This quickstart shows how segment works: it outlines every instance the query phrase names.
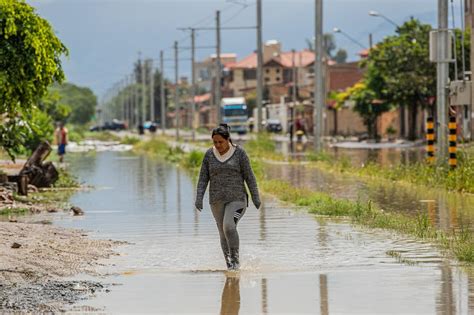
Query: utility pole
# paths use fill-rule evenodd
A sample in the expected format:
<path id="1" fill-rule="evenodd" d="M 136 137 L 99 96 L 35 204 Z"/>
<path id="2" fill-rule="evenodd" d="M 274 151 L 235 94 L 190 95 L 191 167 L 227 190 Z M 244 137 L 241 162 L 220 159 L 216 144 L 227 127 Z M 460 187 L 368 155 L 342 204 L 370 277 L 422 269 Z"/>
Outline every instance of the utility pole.
<path id="1" fill-rule="evenodd" d="M 293 83 L 292 90 L 292 104 L 290 108 L 290 116 L 291 124 L 288 126 L 289 128 L 291 150 L 293 150 L 293 136 L 295 132 L 295 124 L 294 115 L 296 104 L 296 76 L 295 55 L 295 49 L 292 49 L 292 79 Z"/>
<path id="2" fill-rule="evenodd" d="M 123 101 L 124 99 L 124 116 L 123 120 L 128 126 L 128 75 L 125 75 L 124 79 L 123 80 L 123 87 L 122 92 L 124 96 Z"/>
<path id="3" fill-rule="evenodd" d="M 220 26 L 220 12 L 218 9 L 216 12 L 216 84 L 215 82 L 216 88 L 216 93 L 215 98 L 217 113 L 217 124 L 221 123 L 221 67 L 221 59 L 220 55 L 221 51 L 221 47 Z"/>
<path id="4" fill-rule="evenodd" d="M 178 94 L 179 92 L 178 64 L 178 43 L 176 40 L 174 43 L 175 64 L 175 89 L 174 93 L 175 101 L 175 121 L 176 127 L 175 125 L 176 131 L 176 140 L 179 141 L 179 96 Z"/>
<path id="5" fill-rule="evenodd" d="M 122 100 L 122 122 L 125 122 L 127 119 L 127 77 L 125 76 L 126 77 L 122 79 L 121 84 L 120 92 Z"/>
<path id="6" fill-rule="evenodd" d="M 448 119 L 447 102 L 447 90 L 449 70 L 448 57 L 448 0 L 438 0 L 438 29 L 439 35 L 437 43 L 437 55 L 438 59 L 437 64 L 437 99 L 436 97 L 437 105 L 437 142 L 438 146 L 437 151 L 437 159 L 438 165 L 444 165 L 447 160 L 447 135 L 448 131 L 447 124 Z"/>
<path id="7" fill-rule="evenodd" d="M 137 75 L 135 71 L 134 73 L 134 77 L 132 83 L 133 84 L 132 88 L 133 98 L 133 109 L 134 125 L 133 123 L 134 128 L 137 127 L 138 123 L 139 123 L 138 114 L 138 102 L 137 83 Z"/>
<path id="8" fill-rule="evenodd" d="M 296 99 L 296 75 L 295 56 L 295 49 L 292 49 L 292 87 L 292 99 L 293 105 L 295 105 Z"/>
<path id="9" fill-rule="evenodd" d="M 256 100 L 258 112 L 257 117 L 257 122 L 258 132 L 262 131 L 262 112 L 263 90 L 263 62 L 262 39 L 262 0 L 257 0 L 257 44 L 257 89 L 256 93 L 257 95 Z"/>
<path id="10" fill-rule="evenodd" d="M 314 71 L 315 75 L 314 94 L 313 126 L 314 140 L 314 147 L 316 152 L 322 152 L 322 137 L 324 128 L 323 127 L 323 109 L 324 105 L 323 84 L 322 62 L 323 52 L 322 37 L 323 39 L 323 0 L 315 0 L 315 58 Z"/>
<path id="11" fill-rule="evenodd" d="M 126 92 L 127 96 L 127 123 L 129 130 L 132 123 L 132 102 L 131 85 L 132 79 L 131 75 L 127 75 L 126 79 L 127 81 L 127 88 Z"/>
<path id="12" fill-rule="evenodd" d="M 146 120 L 146 91 L 145 86 L 146 88 L 146 83 L 145 70 L 146 72 L 145 60 L 141 61 L 140 59 L 141 69 L 141 95 L 142 99 L 141 102 L 142 108 L 142 112 L 140 124 L 143 125 Z"/>
<path id="13" fill-rule="evenodd" d="M 166 116 L 165 101 L 165 97 L 164 92 L 165 94 L 164 85 L 164 53 L 162 49 L 160 52 L 160 69 L 161 73 L 160 84 L 160 95 L 161 115 L 160 119 L 162 130 L 162 134 L 164 135 L 165 134 L 166 126 Z"/>
<path id="14" fill-rule="evenodd" d="M 196 109 L 195 98 L 196 91 L 195 90 L 195 29 L 192 28 L 191 31 L 191 77 L 192 75 L 191 84 L 191 119 L 192 137 L 192 141 L 195 141 L 195 113 Z"/>
<path id="15" fill-rule="evenodd" d="M 373 37 L 372 33 L 369 33 L 369 53 L 372 48 L 373 46 Z"/>
<path id="16" fill-rule="evenodd" d="M 153 60 L 151 59 L 149 60 L 150 64 L 150 109 L 150 120 L 152 123 L 155 122 L 156 118 L 155 117 L 155 112 L 154 90 L 155 92 L 154 85 L 154 77 L 153 64 Z"/>

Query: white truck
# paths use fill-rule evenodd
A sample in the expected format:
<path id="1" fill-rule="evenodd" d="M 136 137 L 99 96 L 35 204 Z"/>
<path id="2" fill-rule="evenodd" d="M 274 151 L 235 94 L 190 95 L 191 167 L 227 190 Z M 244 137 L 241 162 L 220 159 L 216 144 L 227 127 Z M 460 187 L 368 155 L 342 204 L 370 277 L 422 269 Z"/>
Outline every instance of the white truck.
<path id="1" fill-rule="evenodd" d="M 231 132 L 235 132 L 241 134 L 247 133 L 248 129 L 247 121 L 248 119 L 248 110 L 245 99 L 244 97 L 232 97 L 230 98 L 222 98 L 221 103 L 221 112 L 222 122 L 228 124 L 231 128 Z"/>

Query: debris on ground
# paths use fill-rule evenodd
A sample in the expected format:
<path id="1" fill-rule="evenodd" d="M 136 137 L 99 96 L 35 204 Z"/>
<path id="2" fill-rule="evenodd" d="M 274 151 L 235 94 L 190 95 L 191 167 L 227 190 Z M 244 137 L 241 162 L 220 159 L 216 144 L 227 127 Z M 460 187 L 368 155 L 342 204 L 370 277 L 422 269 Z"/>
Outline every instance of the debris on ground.
<path id="1" fill-rule="evenodd" d="M 105 289 L 104 285 L 98 282 L 88 281 L 74 281 L 64 280 L 64 278 L 80 274 L 85 274 L 99 276 L 104 275 L 97 269 L 103 264 L 102 260 L 116 254 L 112 248 L 124 242 L 105 240 L 90 239 L 84 231 L 68 229 L 41 224 L 0 222 L 0 251 L 2 255 L 0 262 L 0 313 L 13 311 L 28 312 L 62 312 L 73 303 L 88 298 Z"/>

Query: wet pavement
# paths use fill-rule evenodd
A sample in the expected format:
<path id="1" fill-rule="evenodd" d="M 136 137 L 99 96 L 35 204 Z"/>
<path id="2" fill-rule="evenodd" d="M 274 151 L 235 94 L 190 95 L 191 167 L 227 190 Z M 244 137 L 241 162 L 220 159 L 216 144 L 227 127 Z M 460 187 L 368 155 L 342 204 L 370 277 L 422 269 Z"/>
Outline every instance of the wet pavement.
<path id="1" fill-rule="evenodd" d="M 62 214 L 50 214 L 54 224 L 93 231 L 92 236 L 127 241 L 132 244 L 120 248 L 122 255 L 111 260 L 115 266 L 104 267 L 111 275 L 104 279 L 107 283 L 119 283 L 108 293 L 98 293 L 96 298 L 78 304 L 110 313 L 276 314 L 329 313 L 364 314 L 468 314 L 474 312 L 474 275 L 445 258 L 434 246 L 385 231 L 354 227 L 344 221 L 326 221 L 266 198 L 261 210 L 250 207 L 239 225 L 242 267 L 239 273 L 225 271 L 216 227 L 208 206 L 199 214 L 193 210 L 194 189 L 195 185 L 187 173 L 171 165 L 120 152 L 99 152 L 93 155 L 69 155 L 71 170 L 87 183 L 96 186 L 97 190 L 78 192 L 70 202 L 84 209 L 86 215 L 78 218 Z M 319 187 L 346 194 L 349 186 L 351 196 L 357 196 L 366 187 L 351 180 L 344 186 L 345 179 L 336 179 L 337 184 L 322 173 L 300 170 Z M 273 170 L 275 176 L 302 181 L 294 174 L 297 170 L 287 169 L 286 173 Z M 445 219 L 438 215 L 441 223 Z"/>

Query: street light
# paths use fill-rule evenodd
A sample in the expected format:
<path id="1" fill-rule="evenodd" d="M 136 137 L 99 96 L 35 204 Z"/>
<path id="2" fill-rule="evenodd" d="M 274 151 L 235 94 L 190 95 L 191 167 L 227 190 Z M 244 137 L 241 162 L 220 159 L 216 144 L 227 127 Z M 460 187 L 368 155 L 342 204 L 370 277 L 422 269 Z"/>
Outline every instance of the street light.
<path id="1" fill-rule="evenodd" d="M 378 17 L 380 17 L 384 19 L 393 25 L 397 28 L 400 26 L 395 22 L 384 15 L 376 11 L 372 10 L 371 10 L 368 12 L 369 16 Z"/>
<path id="2" fill-rule="evenodd" d="M 367 49 L 367 47 L 366 47 L 358 41 L 344 32 L 339 28 L 336 27 L 332 29 L 334 33 L 339 33 L 345 36 L 350 40 L 358 45 L 364 49 Z"/>

